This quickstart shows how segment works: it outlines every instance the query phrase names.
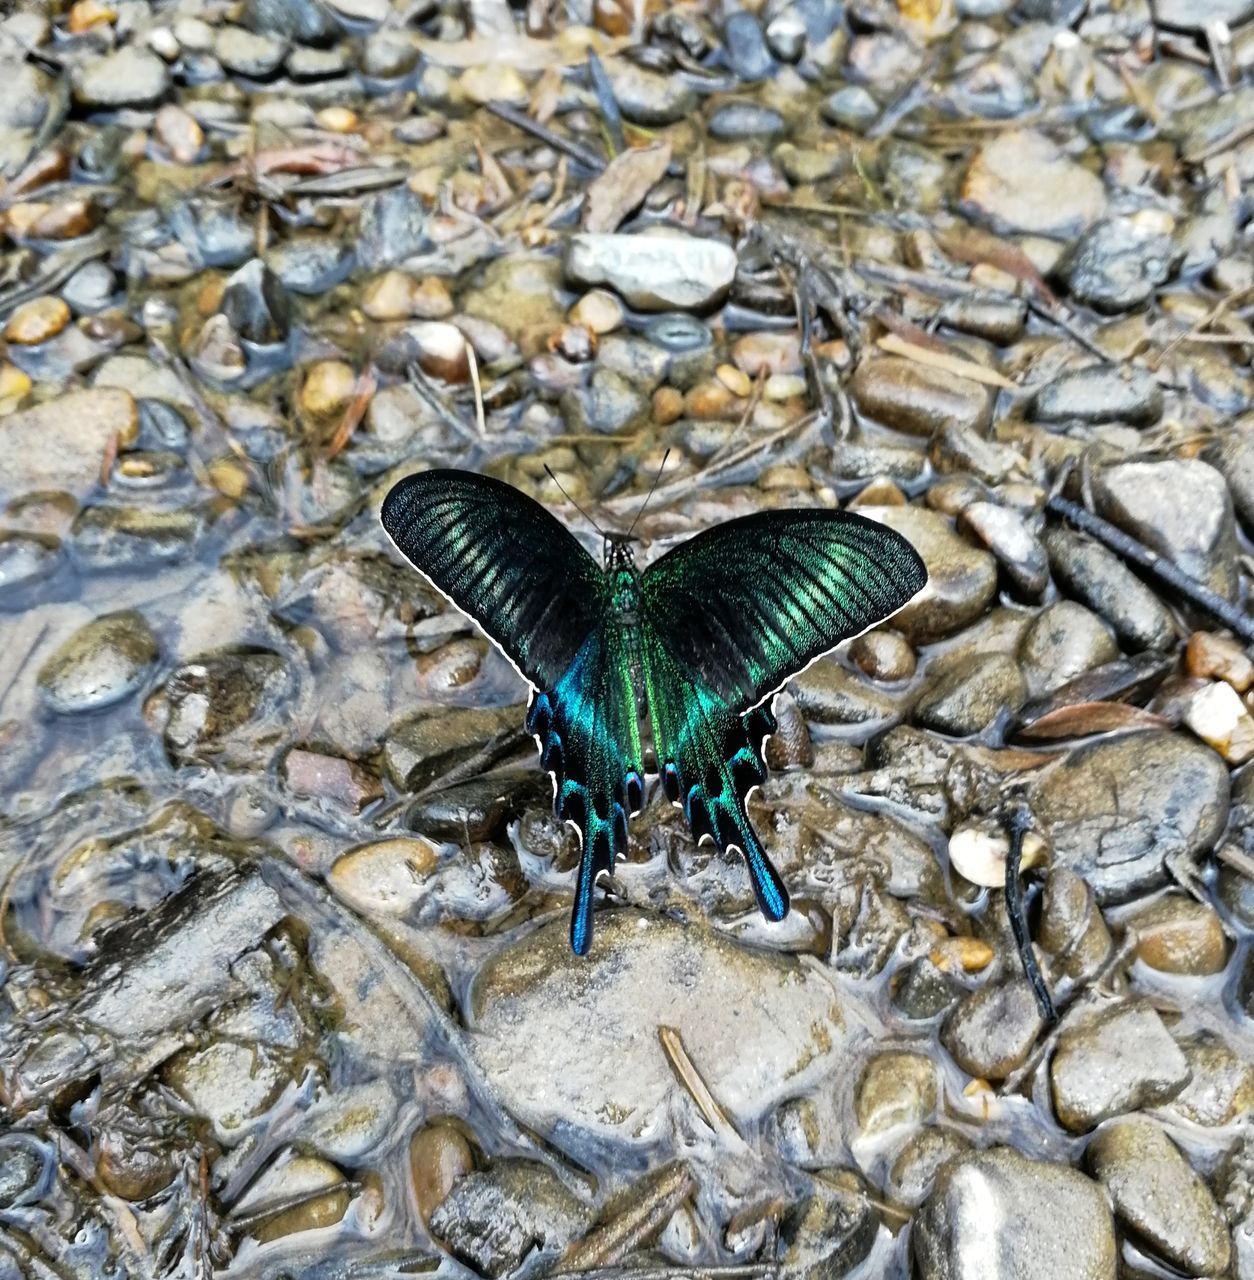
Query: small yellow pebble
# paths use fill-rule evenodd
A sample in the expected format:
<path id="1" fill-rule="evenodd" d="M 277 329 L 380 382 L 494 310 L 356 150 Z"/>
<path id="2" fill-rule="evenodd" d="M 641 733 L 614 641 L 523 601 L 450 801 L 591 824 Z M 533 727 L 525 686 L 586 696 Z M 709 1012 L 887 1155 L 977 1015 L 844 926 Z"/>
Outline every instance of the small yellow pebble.
<path id="1" fill-rule="evenodd" d="M 26 395 L 30 392 L 32 385 L 30 378 L 21 370 L 6 361 L 0 364 L 0 413 L 9 413 L 16 409 Z"/>
<path id="2" fill-rule="evenodd" d="M 63 299 L 48 294 L 20 305 L 13 313 L 4 329 L 4 337 L 10 342 L 20 345 L 34 345 L 45 341 L 61 332 L 70 321 L 70 309 Z"/>
<path id="3" fill-rule="evenodd" d="M 341 414 L 353 397 L 356 386 L 356 374 L 351 366 L 342 361 L 326 360 L 313 365 L 309 371 L 301 390 L 300 401 L 302 410 L 315 419 L 324 420 Z"/>
<path id="4" fill-rule="evenodd" d="M 249 489 L 249 476 L 248 469 L 242 461 L 234 457 L 223 457 L 211 461 L 206 468 L 208 476 L 215 489 L 224 496 L 234 501 L 240 500 Z"/>
<path id="5" fill-rule="evenodd" d="M 335 133 L 345 134 L 354 132 L 358 129 L 360 122 L 357 113 L 349 108 L 342 106 L 329 106 L 317 112 L 315 118 L 319 127 Z"/>
<path id="6" fill-rule="evenodd" d="M 68 29 L 73 34 L 79 34 L 99 25 L 111 23 L 116 19 L 116 12 L 100 0 L 78 0 L 71 8 L 68 18 Z"/>
<path id="7" fill-rule="evenodd" d="M 722 364 L 716 370 L 716 376 L 723 385 L 735 395 L 742 398 L 747 397 L 751 394 L 753 385 L 752 381 L 744 371 L 731 364 Z"/>

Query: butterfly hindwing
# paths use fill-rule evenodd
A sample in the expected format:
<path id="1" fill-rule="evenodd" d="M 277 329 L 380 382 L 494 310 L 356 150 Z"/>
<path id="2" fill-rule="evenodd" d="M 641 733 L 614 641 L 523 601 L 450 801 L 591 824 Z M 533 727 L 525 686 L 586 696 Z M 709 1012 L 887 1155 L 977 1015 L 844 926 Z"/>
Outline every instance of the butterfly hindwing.
<path id="1" fill-rule="evenodd" d="M 731 707 L 743 712 L 760 702 L 817 657 L 896 612 L 924 585 L 927 575 L 921 559 L 905 538 L 883 525 L 853 513 L 818 509 L 762 512 L 710 528 L 668 553 L 645 571 L 641 587 L 645 611 L 675 661 Z"/>
<path id="2" fill-rule="evenodd" d="M 551 689 L 561 679 L 590 633 L 608 617 L 605 578 L 599 566 L 562 524 L 538 503 L 503 481 L 460 470 L 432 470 L 400 480 L 389 492 L 381 509 L 384 528 L 406 558 L 496 642 L 534 688 Z"/>
<path id="3" fill-rule="evenodd" d="M 542 765 L 553 774 L 555 811 L 579 829 L 583 845 L 571 925 L 571 943 L 576 954 L 585 954 L 591 945 L 593 892 L 599 873 L 612 871 L 616 859 L 626 851 L 628 818 L 642 804 L 641 749 L 630 675 L 629 656 L 621 629 L 614 624 L 594 630 L 554 689 L 537 693 L 529 710 L 527 726 L 540 743 Z"/>
<path id="4" fill-rule="evenodd" d="M 847 512 L 815 510 L 764 512 L 712 528 L 672 551 L 644 572 L 641 588 L 643 653 L 656 752 L 668 794 L 682 805 L 696 839 L 709 835 L 721 851 L 739 847 L 745 858 L 759 905 L 765 917 L 779 921 L 788 911 L 788 896 L 749 822 L 745 804 L 749 791 L 766 779 L 763 742 L 775 726 L 769 705 L 771 695 L 818 656 L 896 612 L 923 586 L 927 576 L 921 560 L 906 540 L 888 528 Z"/>

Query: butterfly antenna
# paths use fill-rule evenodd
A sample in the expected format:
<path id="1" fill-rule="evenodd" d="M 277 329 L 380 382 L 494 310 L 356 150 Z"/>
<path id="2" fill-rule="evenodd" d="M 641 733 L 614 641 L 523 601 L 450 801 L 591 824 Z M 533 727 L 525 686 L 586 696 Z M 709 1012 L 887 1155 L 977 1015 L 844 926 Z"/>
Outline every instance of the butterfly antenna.
<path id="1" fill-rule="evenodd" d="M 563 495 L 600 535 L 604 537 L 604 532 L 596 522 L 573 498 L 565 489 L 549 465 L 545 464 L 544 469 Z"/>
<path id="2" fill-rule="evenodd" d="M 669 457 L 670 449 L 665 452 L 652 485 L 645 499 L 635 517 L 632 524 L 627 532 L 627 536 L 631 535 L 653 496 L 659 484 L 664 468 Z"/>

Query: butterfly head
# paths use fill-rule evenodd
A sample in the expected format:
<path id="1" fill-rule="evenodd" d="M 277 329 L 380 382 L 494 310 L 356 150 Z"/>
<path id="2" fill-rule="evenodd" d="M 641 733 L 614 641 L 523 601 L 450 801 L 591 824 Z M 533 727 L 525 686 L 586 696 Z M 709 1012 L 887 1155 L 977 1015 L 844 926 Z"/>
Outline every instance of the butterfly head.
<path id="1" fill-rule="evenodd" d="M 604 566 L 607 573 L 617 569 L 633 568 L 635 560 L 634 545 L 641 540 L 630 533 L 604 532 Z"/>

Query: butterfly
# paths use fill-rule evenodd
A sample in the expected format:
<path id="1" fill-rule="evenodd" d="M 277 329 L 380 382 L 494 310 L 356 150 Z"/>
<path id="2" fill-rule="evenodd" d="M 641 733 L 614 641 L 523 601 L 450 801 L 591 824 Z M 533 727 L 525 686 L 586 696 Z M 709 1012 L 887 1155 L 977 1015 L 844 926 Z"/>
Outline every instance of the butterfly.
<path id="1" fill-rule="evenodd" d="M 858 514 L 828 509 L 770 510 L 738 518 L 699 533 L 639 571 L 631 533 L 604 532 L 603 566 L 539 503 L 503 481 L 462 470 L 435 469 L 400 480 L 385 496 L 382 525 L 406 559 L 493 641 L 533 689 L 525 723 L 553 780 L 555 812 L 578 831 L 582 845 L 571 924 L 571 947 L 582 956 L 592 944 L 594 885 L 626 850 L 628 819 L 642 810 L 645 794 L 641 724 L 646 711 L 661 782 L 670 801 L 682 807 L 694 837 L 743 854 L 761 913 L 774 922 L 788 914 L 790 896 L 747 818 L 747 795 L 768 776 L 762 749 L 776 725 L 771 702 L 784 683 L 834 646 L 896 613 L 922 588 L 928 578 L 921 557 L 901 534 Z"/>

